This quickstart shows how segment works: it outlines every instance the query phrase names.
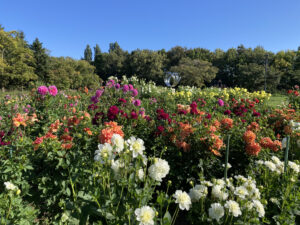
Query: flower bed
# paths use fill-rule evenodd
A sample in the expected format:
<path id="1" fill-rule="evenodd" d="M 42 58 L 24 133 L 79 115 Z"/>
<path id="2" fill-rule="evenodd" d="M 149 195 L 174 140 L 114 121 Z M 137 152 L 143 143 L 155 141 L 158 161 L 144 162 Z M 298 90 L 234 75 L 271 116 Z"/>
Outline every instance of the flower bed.
<path id="1" fill-rule="evenodd" d="M 53 86 L 42 86 L 32 91 L 30 95 L 13 98 L 7 96 L 0 102 L 0 168 L 2 172 L 0 176 L 0 203 L 1 223 L 8 224 L 175 224 L 176 220 L 186 224 L 261 224 L 265 223 L 294 224 L 299 213 L 300 207 L 299 174 L 300 142 L 300 115 L 296 107 L 276 109 L 267 107 L 266 103 L 270 95 L 264 92 L 249 93 L 246 89 L 200 89 L 189 87 L 180 87 L 176 90 L 157 86 L 135 78 L 128 79 L 124 77 L 120 83 L 115 77 L 96 90 L 83 89 L 78 91 L 60 92 Z M 226 149 L 229 151 L 228 163 L 225 167 Z"/>

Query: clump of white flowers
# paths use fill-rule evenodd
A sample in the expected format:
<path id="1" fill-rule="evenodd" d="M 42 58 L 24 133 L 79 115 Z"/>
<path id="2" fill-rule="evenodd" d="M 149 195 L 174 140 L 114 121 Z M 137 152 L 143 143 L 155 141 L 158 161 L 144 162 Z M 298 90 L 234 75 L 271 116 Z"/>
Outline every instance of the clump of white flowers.
<path id="1" fill-rule="evenodd" d="M 276 170 L 276 166 L 273 162 L 269 161 L 265 161 L 264 164 L 269 170 L 274 171 Z"/>
<path id="2" fill-rule="evenodd" d="M 259 216 L 260 217 L 264 217 L 265 213 L 264 207 L 262 203 L 258 200 L 253 200 L 253 206 L 256 210 Z"/>
<path id="3" fill-rule="evenodd" d="M 211 206 L 208 211 L 209 213 L 209 217 L 212 219 L 214 219 L 218 221 L 224 216 L 224 207 L 219 203 L 215 203 L 211 204 Z"/>
<path id="4" fill-rule="evenodd" d="M 284 171 L 284 162 L 279 159 L 278 157 L 274 156 L 272 156 L 271 159 L 273 161 L 266 161 L 260 160 L 256 161 L 256 164 L 266 168 L 271 172 L 274 172 L 279 175 L 283 173 Z M 300 165 L 294 162 L 288 161 L 288 167 L 294 174 L 298 174 L 300 171 Z"/>
<path id="5" fill-rule="evenodd" d="M 118 134 L 113 134 L 112 139 L 111 137 L 111 142 L 115 151 L 119 153 L 122 151 L 123 151 L 124 147 L 124 141 L 123 137 L 122 137 Z"/>
<path id="6" fill-rule="evenodd" d="M 126 143 L 129 147 L 129 150 L 132 151 L 133 158 L 135 158 L 139 155 L 143 155 L 143 151 L 145 150 L 144 141 L 141 139 L 140 138 L 136 139 L 136 137 L 129 137 L 131 138 L 127 140 Z"/>
<path id="7" fill-rule="evenodd" d="M 144 170 L 143 169 L 139 169 L 137 173 L 139 179 L 142 180 L 144 179 L 145 173 L 144 175 Z"/>
<path id="8" fill-rule="evenodd" d="M 292 120 L 290 120 L 289 124 L 291 127 L 293 131 L 300 131 L 300 122 L 295 122 Z"/>
<path id="9" fill-rule="evenodd" d="M 189 210 L 191 206 L 192 202 L 191 204 L 191 199 L 189 195 L 185 192 L 180 190 L 177 190 L 174 195 L 175 201 L 175 203 L 178 203 L 180 209 L 183 210 Z"/>
<path id="10" fill-rule="evenodd" d="M 218 199 L 221 200 L 226 200 L 228 198 L 228 194 L 225 187 L 222 185 L 215 185 L 214 187 L 213 185 L 212 191 L 212 195 L 213 197 Z"/>
<path id="11" fill-rule="evenodd" d="M 105 162 L 106 161 L 112 159 L 113 155 L 112 152 L 113 154 L 112 150 L 113 150 L 111 145 L 108 143 L 104 143 L 106 144 L 99 144 L 98 146 L 98 150 L 95 151 L 95 153 L 94 160 L 96 161 L 100 161 L 100 163 L 104 164 Z"/>
<path id="12" fill-rule="evenodd" d="M 144 207 L 138 208 L 135 210 L 136 220 L 139 221 L 139 225 L 153 225 L 154 223 L 155 212 L 151 207 L 147 206 L 142 206 Z"/>
<path id="13" fill-rule="evenodd" d="M 202 184 L 200 185 L 196 185 L 191 189 L 190 189 L 189 193 L 190 199 L 191 197 L 192 202 L 196 202 L 200 200 L 202 198 L 206 197 L 208 193 L 208 187 Z"/>
<path id="14" fill-rule="evenodd" d="M 153 179 L 160 182 L 162 181 L 162 178 L 166 177 L 169 172 L 170 168 L 168 162 L 165 160 L 156 158 L 155 161 L 155 163 L 150 166 L 148 172 L 149 170 L 149 176 Z"/>
<path id="15" fill-rule="evenodd" d="M 5 188 L 8 190 L 16 190 L 17 188 L 18 187 L 13 184 L 14 183 L 8 182 L 4 182 Z"/>
<path id="16" fill-rule="evenodd" d="M 191 188 L 189 194 L 194 205 L 200 203 L 201 208 L 205 205 L 209 204 L 208 214 L 206 218 L 208 224 L 215 220 L 222 225 L 225 221 L 228 215 L 237 218 L 241 217 L 246 218 L 244 217 L 248 215 L 255 216 L 258 218 L 263 217 L 264 213 L 264 206 L 260 201 L 261 195 L 260 191 L 256 185 L 256 180 L 251 177 L 245 177 L 241 175 L 238 175 L 233 178 L 223 179 L 212 179 L 212 182 L 203 180 L 198 184 Z M 201 213 L 208 212 L 204 209 L 206 211 L 201 211 Z M 195 207 L 195 211 L 200 208 Z"/>
<path id="17" fill-rule="evenodd" d="M 297 164 L 293 162 L 289 161 L 288 164 L 288 165 L 293 171 L 293 172 L 297 174 L 298 172 L 299 174 L 300 166 L 300 165 Z"/>
<path id="18" fill-rule="evenodd" d="M 231 213 L 234 217 L 238 217 L 238 216 L 242 215 L 242 213 L 240 209 L 239 204 L 235 201 L 230 200 L 226 202 L 224 206 L 228 209 L 229 213 Z"/>
<path id="19" fill-rule="evenodd" d="M 111 169 L 117 174 L 119 172 L 120 168 L 124 168 L 125 165 L 123 161 L 119 159 L 117 160 L 112 160 L 111 163 Z"/>

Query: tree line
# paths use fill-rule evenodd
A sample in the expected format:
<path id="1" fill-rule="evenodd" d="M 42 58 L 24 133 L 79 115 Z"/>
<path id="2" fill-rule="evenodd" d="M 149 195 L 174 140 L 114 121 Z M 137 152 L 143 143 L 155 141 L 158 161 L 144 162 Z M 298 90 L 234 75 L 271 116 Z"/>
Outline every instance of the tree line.
<path id="1" fill-rule="evenodd" d="M 54 84 L 61 88 L 77 88 L 85 86 L 90 87 L 97 85 L 100 81 L 112 76 L 122 77 L 123 75 L 130 76 L 135 75 L 140 78 L 153 81 L 163 86 L 163 76 L 167 71 L 178 72 L 182 78 L 180 84 L 200 87 L 215 85 L 225 87 L 243 87 L 249 90 L 263 90 L 266 81 L 267 91 L 272 91 L 290 88 L 296 84 L 300 84 L 300 47 L 296 50 L 281 51 L 276 53 L 270 52 L 259 46 L 255 48 L 246 48 L 242 45 L 224 51 L 220 49 L 213 51 L 203 48 L 195 48 L 189 49 L 177 46 L 167 51 L 163 49 L 156 51 L 146 49 L 142 50 L 138 49 L 130 52 L 123 50 L 117 42 L 110 43 L 108 52 L 102 52 L 98 44 L 92 48 L 88 44 L 85 49 L 81 60 L 76 60 L 69 57 L 51 57 L 48 51 L 37 38 L 31 45 L 25 40 L 24 32 L 14 31 L 6 31 L 0 24 L 0 87 L 13 88 L 22 86 L 26 88 L 35 85 L 39 82 L 46 84 Z"/>
<path id="2" fill-rule="evenodd" d="M 51 57 L 48 51 L 37 38 L 30 44 L 26 41 L 24 33 L 19 31 L 5 31 L 3 27 L 0 24 L 0 88 L 18 88 L 22 87 L 27 88 L 35 87 L 39 84 L 53 84 L 62 89 L 75 89 L 86 86 L 90 87 L 97 84 L 100 80 L 99 76 L 95 73 L 95 67 L 85 60 L 76 60 L 69 57 Z"/>
<path id="3" fill-rule="evenodd" d="M 265 82 L 268 91 L 273 91 L 283 89 L 288 89 L 300 83 L 300 47 L 296 50 L 280 51 L 276 53 L 270 52 L 259 46 L 255 48 L 245 48 L 242 44 L 236 48 L 231 48 L 226 51 L 219 49 L 213 51 L 203 48 L 195 48 L 189 49 L 178 46 L 174 47 L 168 51 L 164 49 L 156 51 L 138 49 L 131 52 L 125 51 L 116 42 L 110 44 L 108 52 L 102 53 L 98 45 L 94 46 L 93 52 L 89 45 L 86 46 L 83 59 L 95 66 L 96 72 L 102 79 L 106 79 L 112 75 L 120 77 L 125 74 L 128 75 L 134 75 L 147 80 L 152 80 L 159 84 L 163 84 L 163 77 L 166 71 L 177 72 L 182 76 L 181 84 L 200 87 L 213 85 L 225 87 L 244 87 L 251 91 L 264 89 Z"/>

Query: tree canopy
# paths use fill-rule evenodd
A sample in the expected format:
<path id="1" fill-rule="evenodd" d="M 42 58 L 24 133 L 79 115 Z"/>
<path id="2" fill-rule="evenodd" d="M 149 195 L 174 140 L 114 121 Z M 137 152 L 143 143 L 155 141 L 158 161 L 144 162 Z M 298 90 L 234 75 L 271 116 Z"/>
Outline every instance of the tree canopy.
<path id="1" fill-rule="evenodd" d="M 178 72 L 182 78 L 180 84 L 202 87 L 218 84 L 227 87 L 242 87 L 252 90 L 263 90 L 266 78 L 267 86 L 267 91 L 273 91 L 277 89 L 287 89 L 300 84 L 300 47 L 296 50 L 280 51 L 275 53 L 266 50 L 262 47 L 248 48 L 242 45 L 224 51 L 220 49 L 213 51 L 203 48 L 193 48 L 189 49 L 180 46 L 176 46 L 167 51 L 163 49 L 155 51 L 146 49 L 142 50 L 138 49 L 131 52 L 124 51 L 117 42 L 110 43 L 108 52 L 102 52 L 98 43 L 92 49 L 88 43 L 84 50 L 82 60 L 77 60 L 67 57 L 52 57 L 37 37 L 31 45 L 26 41 L 24 31 L 5 31 L 4 27 L 0 25 L 0 87 L 8 88 L 21 86 L 26 87 L 37 82 L 48 84 L 55 84 L 64 88 L 73 88 L 96 85 L 99 80 L 104 80 L 111 76 L 123 77 L 123 75 L 130 76 L 135 75 L 141 78 L 154 81 L 158 84 L 163 84 L 163 76 L 168 71 Z"/>

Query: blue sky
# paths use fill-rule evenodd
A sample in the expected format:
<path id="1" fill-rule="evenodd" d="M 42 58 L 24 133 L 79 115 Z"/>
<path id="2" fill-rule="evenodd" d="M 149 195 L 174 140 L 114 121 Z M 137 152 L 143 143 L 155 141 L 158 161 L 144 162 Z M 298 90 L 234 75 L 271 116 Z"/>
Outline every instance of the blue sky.
<path id="1" fill-rule="evenodd" d="M 27 39 L 30 43 L 37 37 L 51 53 L 52 56 L 70 56 L 78 59 L 82 57 L 84 49 L 88 43 L 93 47 L 97 42 L 102 51 L 107 51 L 110 42 L 117 41 L 124 50 L 131 51 L 138 48 L 156 50 L 164 48 L 168 50 L 177 45 L 189 48 L 201 47 L 213 50 L 220 48 L 224 50 L 243 44 L 248 47 L 262 46 L 266 49 L 275 52 L 289 49 L 296 50 L 300 44 L 300 0 L 294 0 L 167 0 L 80 0 L 50 0 L 46 1 L 40 0 L 0 0 L 0 23 L 8 30 L 24 30 Z"/>

